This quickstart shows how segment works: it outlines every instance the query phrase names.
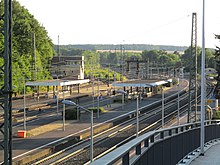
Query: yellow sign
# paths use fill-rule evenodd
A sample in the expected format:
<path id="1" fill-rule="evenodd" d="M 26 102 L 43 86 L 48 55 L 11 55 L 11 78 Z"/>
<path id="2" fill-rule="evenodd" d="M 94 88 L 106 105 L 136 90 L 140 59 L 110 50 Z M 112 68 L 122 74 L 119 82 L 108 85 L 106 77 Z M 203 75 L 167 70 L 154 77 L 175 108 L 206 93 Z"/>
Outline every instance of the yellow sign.
<path id="1" fill-rule="evenodd" d="M 214 101 L 210 100 L 207 100 L 207 103 L 212 103 Z"/>

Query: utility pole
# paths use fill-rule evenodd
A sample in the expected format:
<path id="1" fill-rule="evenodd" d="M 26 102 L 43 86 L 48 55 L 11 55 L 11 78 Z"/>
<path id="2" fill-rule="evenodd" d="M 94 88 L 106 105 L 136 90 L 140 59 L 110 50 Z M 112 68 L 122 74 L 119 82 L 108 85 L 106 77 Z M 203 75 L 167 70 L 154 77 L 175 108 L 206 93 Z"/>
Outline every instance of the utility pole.
<path id="1" fill-rule="evenodd" d="M 200 114 L 201 118 L 200 123 L 201 126 L 200 131 L 200 155 L 204 156 L 204 151 L 205 135 L 205 103 L 205 71 L 205 0 L 203 0 L 203 9 L 202 26 L 202 52 L 201 69 L 201 110 Z"/>
<path id="2" fill-rule="evenodd" d="M 191 110 L 191 106 L 192 94 L 194 90 L 195 96 L 195 118 L 194 118 L 196 123 L 197 119 L 197 89 L 198 91 L 197 82 L 197 15 L 198 14 L 194 13 L 192 15 L 192 25 L 191 42 L 191 56 L 189 62 L 190 60 L 190 68 L 189 85 L 188 102 L 188 113 L 187 122 L 191 122 L 192 117 L 191 116 L 192 108 Z M 195 89 L 194 87 L 195 85 Z"/>
<path id="3" fill-rule="evenodd" d="M 36 50 L 35 37 L 35 33 L 33 33 L 33 42 L 32 40 L 33 44 L 32 42 L 33 46 L 33 80 L 36 81 L 37 79 L 37 73 L 36 60 L 37 62 L 36 57 Z"/>
<path id="4" fill-rule="evenodd" d="M 58 47 L 57 51 L 59 60 L 60 63 L 60 49 L 59 38 L 59 34 L 58 36 L 58 46 L 57 49 Z"/>
<path id="5" fill-rule="evenodd" d="M 12 87 L 12 0 L 4 0 L 3 5 L 4 3 L 4 10 L 3 15 L 0 15 L 0 19 L 3 23 L 3 28 L 0 28 L 0 32 L 3 34 L 4 38 L 3 50 L 4 51 L 0 52 L 0 57 L 2 57 L 3 61 L 3 62 L 0 66 L 1 70 L 3 73 L 4 82 L 2 86 L 1 84 L 0 91 L 0 104 L 4 111 L 4 120 L 2 124 L 0 126 L 0 131 L 3 137 L 0 141 L 0 146 L 4 151 L 4 163 L 5 165 L 12 164 L 12 92 L 13 94 Z"/>
<path id="6" fill-rule="evenodd" d="M 149 72 L 150 74 L 149 70 L 150 66 L 148 65 L 150 65 L 149 58 L 147 60 L 147 79 L 150 79 Z"/>

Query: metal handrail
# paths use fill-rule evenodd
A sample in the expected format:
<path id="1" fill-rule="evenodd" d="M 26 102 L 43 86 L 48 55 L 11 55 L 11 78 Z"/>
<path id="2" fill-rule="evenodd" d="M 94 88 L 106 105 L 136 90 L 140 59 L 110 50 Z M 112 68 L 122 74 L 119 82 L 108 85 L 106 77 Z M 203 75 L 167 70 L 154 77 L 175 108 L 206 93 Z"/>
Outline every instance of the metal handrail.
<path id="1" fill-rule="evenodd" d="M 99 159 L 95 160 L 91 165 L 101 165 L 99 164 L 105 165 L 109 165 L 119 161 L 120 163 L 118 164 L 135 164 L 135 163 L 143 154 L 144 153 L 157 143 L 164 140 L 165 139 L 173 137 L 177 135 L 186 133 L 186 132 L 195 130 L 200 128 L 200 122 L 195 122 L 197 123 L 189 123 L 177 126 L 172 127 L 149 132 L 136 138 L 120 147 L 111 152 L 104 156 Z M 215 126 L 219 125 L 220 120 L 212 120 L 208 121 L 205 121 L 205 125 L 208 126 L 214 125 Z M 131 151 L 134 151 L 133 154 L 131 154 Z"/>

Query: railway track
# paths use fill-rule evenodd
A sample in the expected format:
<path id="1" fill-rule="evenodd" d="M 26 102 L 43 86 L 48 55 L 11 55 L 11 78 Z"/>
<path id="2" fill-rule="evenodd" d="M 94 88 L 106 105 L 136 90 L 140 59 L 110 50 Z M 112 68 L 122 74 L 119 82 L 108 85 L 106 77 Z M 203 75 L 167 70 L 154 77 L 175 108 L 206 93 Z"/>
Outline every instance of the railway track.
<path id="1" fill-rule="evenodd" d="M 34 122 L 38 120 L 43 120 L 44 122 L 44 124 L 48 124 L 49 122 L 48 118 L 52 116 L 57 116 L 56 109 L 57 111 L 57 107 L 56 103 L 50 103 L 48 104 L 42 104 L 31 106 L 30 107 L 26 109 L 26 124 L 29 125 Z M 15 128 L 23 126 L 24 122 L 24 114 L 23 109 L 13 114 L 13 128 Z M 88 104 L 86 104 L 82 105 L 88 107 L 92 104 L 90 99 L 87 98 L 83 100 Z M 63 104 L 59 104 L 59 112 L 57 113 L 61 113 Z M 100 101 L 100 107 L 102 104 L 102 102 L 107 102 L 107 99 L 102 99 L 104 100 Z M 4 119 L 3 115 L 0 115 L 0 121 L 3 121 Z M 57 120 L 57 118 L 55 118 L 54 121 Z M 70 98 L 69 98 L 70 100 L 72 99 Z M 49 121 L 52 122 L 54 122 L 53 121 Z"/>
<path id="2" fill-rule="evenodd" d="M 136 137 L 136 125 L 135 114 L 133 117 L 127 121 L 124 122 L 114 128 L 105 131 L 105 134 L 96 135 L 94 139 L 94 155 L 96 159 L 105 154 L 125 143 L 132 139 Z M 46 158 L 32 164 L 89 164 L 89 138 L 83 142 L 76 143 L 72 146 L 65 149 Z M 156 106 L 152 109 L 152 104 L 151 106 L 142 107 L 140 110 L 140 118 L 139 116 L 140 129 L 139 134 L 142 134 L 150 130 L 159 128 L 161 125 L 161 101 L 158 101 Z M 167 123 L 172 119 L 175 112 L 170 112 L 176 105 L 174 104 L 177 102 L 172 100 L 173 96 L 169 96 L 171 97 L 166 98 L 165 108 L 165 112 L 168 112 L 165 118 Z M 187 100 L 187 95 L 183 93 L 180 100 L 186 102 Z M 181 113 L 186 113 L 182 111 Z"/>
<path id="3" fill-rule="evenodd" d="M 135 112 L 129 113 L 130 119 L 123 122 L 109 129 L 104 132 L 94 135 L 94 159 L 96 159 L 118 147 L 132 139 L 136 137 L 136 127 Z M 89 138 L 81 141 L 76 142 L 76 143 L 69 147 L 59 151 L 40 160 L 39 161 L 31 162 L 31 164 L 89 164 Z M 161 100 L 152 105 L 146 106 L 140 108 L 140 114 L 139 118 L 140 124 L 140 129 L 139 134 L 142 134 L 153 129 L 160 128 L 161 124 Z M 172 96 L 165 98 L 165 123 L 167 123 L 174 119 L 177 114 L 177 107 L 176 102 L 177 98 L 172 95 Z M 185 114 L 187 110 L 187 104 L 188 98 L 186 93 L 182 91 L 180 99 L 180 115 Z M 194 100 L 191 101 L 194 102 Z"/>

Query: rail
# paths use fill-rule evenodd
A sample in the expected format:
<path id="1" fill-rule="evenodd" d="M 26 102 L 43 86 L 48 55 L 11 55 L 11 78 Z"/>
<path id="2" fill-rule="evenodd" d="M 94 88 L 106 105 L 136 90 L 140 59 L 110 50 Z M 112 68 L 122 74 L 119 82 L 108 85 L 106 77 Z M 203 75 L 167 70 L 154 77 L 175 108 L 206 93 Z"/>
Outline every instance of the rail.
<path id="1" fill-rule="evenodd" d="M 108 154 L 90 164 L 93 165 L 101 165 L 99 164 L 107 165 L 118 164 L 127 165 L 131 164 L 132 165 L 138 164 L 153 165 L 167 165 L 167 164 L 171 165 L 175 165 L 189 153 L 196 149 L 200 146 L 200 123 L 191 123 L 177 126 L 165 129 L 154 131 L 149 132 L 143 135 L 138 137 L 122 146 L 116 149 Z M 213 121 L 205 121 L 205 143 L 215 139 L 220 138 L 220 129 L 219 120 Z"/>

